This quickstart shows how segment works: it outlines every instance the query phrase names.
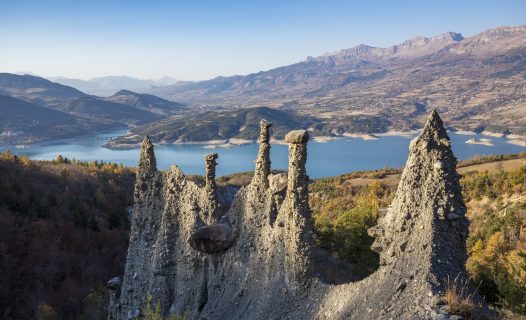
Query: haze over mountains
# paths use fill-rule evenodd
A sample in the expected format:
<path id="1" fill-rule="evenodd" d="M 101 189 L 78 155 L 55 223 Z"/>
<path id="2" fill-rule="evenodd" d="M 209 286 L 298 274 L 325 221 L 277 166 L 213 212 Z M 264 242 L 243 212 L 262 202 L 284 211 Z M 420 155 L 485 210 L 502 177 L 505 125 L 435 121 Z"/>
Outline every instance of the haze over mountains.
<path id="1" fill-rule="evenodd" d="M 173 82 L 173 78 L 157 81 L 136 79 L 128 77 L 103 77 L 86 81 L 61 78 L 56 81 L 75 85 L 78 89 L 34 76 L 0 73 L 0 94 L 25 101 L 37 107 L 51 109 L 83 120 L 90 124 L 64 133 L 64 138 L 72 132 L 96 132 L 102 128 L 107 129 L 141 125 L 157 120 L 166 119 L 132 131 L 147 132 L 165 142 L 186 141 L 199 141 L 204 137 L 212 139 L 226 139 L 239 137 L 254 139 L 254 134 L 242 133 L 243 123 L 256 123 L 258 119 L 239 119 L 238 115 L 252 116 L 275 111 L 284 112 L 292 121 L 284 130 L 295 129 L 293 124 L 309 122 L 315 135 L 340 135 L 347 132 L 369 133 L 420 128 L 427 112 L 436 108 L 452 127 L 473 130 L 485 130 L 526 134 L 526 26 L 505 27 L 491 29 L 467 38 L 458 33 L 450 32 L 428 38 L 417 37 L 388 48 L 379 48 L 362 45 L 306 59 L 295 64 L 243 76 L 219 77 L 210 80 L 194 82 L 176 82 L 170 85 L 160 85 Z M 224 112 L 240 108 L 260 108 L 252 113 L 242 112 L 228 118 Z M 199 135 L 193 127 L 202 121 L 216 123 L 200 128 L 211 131 Z M 4 98 L 0 109 L 21 104 Z M 98 92 L 106 98 L 85 93 L 82 88 L 89 92 Z M 34 134 L 28 125 L 27 133 Z M 196 116 L 200 111 L 209 113 Z M 18 131 L 26 131 L 18 125 Z M 52 139 L 48 136 L 38 140 Z M 5 126 L 2 130 L 13 130 Z"/>
<path id="2" fill-rule="evenodd" d="M 127 89 L 131 91 L 135 91 L 142 92 L 152 88 L 152 87 L 169 85 L 177 83 L 177 79 L 170 77 L 165 77 L 156 80 L 148 79 L 141 79 L 125 76 L 107 76 L 103 77 L 98 77 L 87 80 L 75 79 L 60 77 L 53 77 L 49 79 L 58 83 L 76 88 L 90 94 L 101 96 L 107 96 L 111 95 L 117 91 L 123 89 Z"/>

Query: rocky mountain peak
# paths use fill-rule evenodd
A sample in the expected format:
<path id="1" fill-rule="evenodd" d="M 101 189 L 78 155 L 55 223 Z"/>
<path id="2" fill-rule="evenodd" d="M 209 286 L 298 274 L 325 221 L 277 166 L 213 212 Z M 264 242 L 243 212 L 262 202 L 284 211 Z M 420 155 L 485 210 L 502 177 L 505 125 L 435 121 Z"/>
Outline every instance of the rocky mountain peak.
<path id="1" fill-rule="evenodd" d="M 334 52 L 326 53 L 319 57 L 308 57 L 306 62 L 321 61 L 327 63 L 331 63 L 340 64 L 344 61 L 349 60 L 360 60 L 381 59 L 403 57 L 401 58 L 418 57 L 434 53 L 447 46 L 461 41 L 465 38 L 459 33 L 451 32 L 441 34 L 431 37 L 418 36 L 411 39 L 407 40 L 400 44 L 385 48 L 374 47 L 362 44 L 355 47 Z"/>
<path id="2" fill-rule="evenodd" d="M 464 38 L 462 34 L 461 33 L 451 32 L 447 32 L 434 36 L 433 35 L 430 39 L 433 41 L 439 41 L 448 40 L 452 41 L 457 42 L 464 40 Z"/>
<path id="3" fill-rule="evenodd" d="M 517 49 L 522 50 L 526 44 L 526 25 L 519 26 L 503 26 L 487 30 L 483 32 L 468 38 L 462 41 L 457 45 L 449 48 L 449 52 L 459 55 L 470 54 L 468 55 L 481 56 L 490 55 L 499 52 L 515 50 Z"/>
<path id="4" fill-rule="evenodd" d="M 481 37 L 487 40 L 496 40 L 514 36 L 521 35 L 526 33 L 526 25 L 520 25 L 518 26 L 502 26 L 490 29 L 480 33 Z"/>

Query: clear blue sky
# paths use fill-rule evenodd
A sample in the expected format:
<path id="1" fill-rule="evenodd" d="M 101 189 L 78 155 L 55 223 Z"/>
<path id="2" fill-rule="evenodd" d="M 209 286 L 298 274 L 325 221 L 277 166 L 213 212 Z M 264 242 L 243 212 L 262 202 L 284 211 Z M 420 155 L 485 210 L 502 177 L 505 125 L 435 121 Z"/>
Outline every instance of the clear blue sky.
<path id="1" fill-rule="evenodd" d="M 113 1 L 109 0 L 61 1 L 0 0 L 0 72 L 15 72 L 28 71 L 44 76 L 59 76 L 86 78 L 108 75 L 128 75 L 143 78 L 154 78 L 169 76 L 187 80 L 206 79 L 221 75 L 245 74 L 289 64 L 330 51 L 352 47 L 362 43 L 374 46 L 391 46 L 418 35 L 429 36 L 449 31 L 461 32 L 466 37 L 495 26 L 526 24 L 526 0 L 464 1 L 459 0 L 413 1 L 341 1 L 325 0 L 313 1 L 273 0 L 253 1 L 249 0 L 229 1 L 225 0 L 207 1 L 194 0 L 180 1 Z"/>

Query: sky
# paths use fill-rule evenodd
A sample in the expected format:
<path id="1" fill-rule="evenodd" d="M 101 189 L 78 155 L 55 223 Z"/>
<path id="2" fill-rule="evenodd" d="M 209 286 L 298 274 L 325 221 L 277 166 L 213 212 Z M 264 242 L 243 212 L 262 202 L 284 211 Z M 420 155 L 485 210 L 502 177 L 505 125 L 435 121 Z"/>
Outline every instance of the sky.
<path id="1" fill-rule="evenodd" d="M 500 25 L 526 25 L 526 0 L 471 0 L 385 1 L 288 0 L 236 1 L 223 0 L 147 1 L 121 0 L 52 1 L 0 0 L 0 72 L 29 72 L 46 77 L 57 76 L 85 79 L 109 75 L 123 75 L 153 79 L 168 76 L 181 80 L 202 80 L 220 76 L 252 73 L 302 61 L 307 57 L 356 46 L 360 44 L 383 47 L 394 45 L 416 36 L 431 36 L 449 31 L 460 32 L 466 37 Z"/>

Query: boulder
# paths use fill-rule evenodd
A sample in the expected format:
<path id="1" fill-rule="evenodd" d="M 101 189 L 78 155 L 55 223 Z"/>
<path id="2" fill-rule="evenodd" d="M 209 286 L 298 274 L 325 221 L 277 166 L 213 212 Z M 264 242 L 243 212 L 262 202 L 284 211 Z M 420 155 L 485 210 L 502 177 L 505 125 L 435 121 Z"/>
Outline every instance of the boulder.
<path id="1" fill-rule="evenodd" d="M 195 231 L 190 237 L 188 241 L 192 248 L 198 251 L 209 254 L 215 253 L 226 250 L 232 245 L 234 238 L 232 230 L 227 224 L 221 224 L 208 225 L 200 228 Z"/>
<path id="2" fill-rule="evenodd" d="M 307 143 L 309 139 L 309 134 L 307 130 L 293 130 L 286 134 L 285 139 L 286 143 L 297 143 L 295 144 L 303 143 Z"/>

